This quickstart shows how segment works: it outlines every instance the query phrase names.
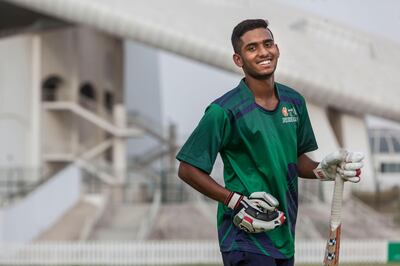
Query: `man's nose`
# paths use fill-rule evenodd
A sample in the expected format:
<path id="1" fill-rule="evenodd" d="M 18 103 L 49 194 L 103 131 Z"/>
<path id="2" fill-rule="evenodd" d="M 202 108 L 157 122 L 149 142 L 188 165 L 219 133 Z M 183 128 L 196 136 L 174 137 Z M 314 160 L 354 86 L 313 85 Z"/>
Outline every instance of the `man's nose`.
<path id="1" fill-rule="evenodd" d="M 262 56 L 266 56 L 270 53 L 269 49 L 265 48 L 267 47 L 261 46 L 259 50 L 259 55 Z"/>

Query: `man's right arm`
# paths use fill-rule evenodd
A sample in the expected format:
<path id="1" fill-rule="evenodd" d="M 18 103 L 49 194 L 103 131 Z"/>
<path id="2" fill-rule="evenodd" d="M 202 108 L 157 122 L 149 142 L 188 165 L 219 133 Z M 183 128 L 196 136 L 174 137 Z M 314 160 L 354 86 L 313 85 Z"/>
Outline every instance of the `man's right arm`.
<path id="1" fill-rule="evenodd" d="M 235 192 L 231 192 L 219 184 L 209 175 L 195 167 L 182 161 L 180 163 L 178 175 L 182 180 L 198 191 L 207 196 L 224 204 L 237 212 L 233 219 L 234 225 L 249 233 L 257 233 L 271 230 L 283 224 L 286 219 L 284 213 L 277 210 L 276 208 L 280 203 L 271 195 L 265 192 L 256 192 L 251 194 L 248 198 Z"/>
<path id="2" fill-rule="evenodd" d="M 199 169 L 185 162 L 181 161 L 179 167 L 178 176 L 185 182 L 201 193 L 208 197 L 220 202 L 224 203 L 229 196 L 231 192 L 216 182 L 211 176 Z"/>

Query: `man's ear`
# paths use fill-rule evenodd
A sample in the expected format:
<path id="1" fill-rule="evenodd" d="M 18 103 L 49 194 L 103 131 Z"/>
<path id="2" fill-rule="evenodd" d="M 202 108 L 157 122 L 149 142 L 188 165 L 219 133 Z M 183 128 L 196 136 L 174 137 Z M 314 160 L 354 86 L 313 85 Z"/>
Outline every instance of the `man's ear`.
<path id="1" fill-rule="evenodd" d="M 241 56 L 239 54 L 235 53 L 234 55 L 233 53 L 233 60 L 235 64 L 239 67 L 242 67 L 243 66 L 243 62 Z"/>

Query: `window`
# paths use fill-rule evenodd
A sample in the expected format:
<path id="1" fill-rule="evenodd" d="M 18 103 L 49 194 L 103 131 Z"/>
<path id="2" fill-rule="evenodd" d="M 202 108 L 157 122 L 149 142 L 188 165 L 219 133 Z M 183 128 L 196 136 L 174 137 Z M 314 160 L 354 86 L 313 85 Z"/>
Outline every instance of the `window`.
<path id="1" fill-rule="evenodd" d="M 393 148 L 395 153 L 400 153 L 400 143 L 399 138 L 394 137 L 392 138 Z"/>
<path id="2" fill-rule="evenodd" d="M 111 92 L 107 91 L 104 94 L 104 107 L 110 112 L 112 112 L 114 99 L 113 98 L 113 94 Z"/>
<path id="3" fill-rule="evenodd" d="M 95 100 L 96 100 L 96 92 L 93 86 L 89 83 L 85 83 L 81 86 L 80 91 L 80 95 L 88 99 Z"/>
<path id="4" fill-rule="evenodd" d="M 379 152 L 382 153 L 388 153 L 389 151 L 388 143 L 385 136 L 381 136 L 379 139 Z"/>
<path id="5" fill-rule="evenodd" d="M 400 163 L 381 163 L 381 172 L 384 173 L 400 173 Z"/>
<path id="6" fill-rule="evenodd" d="M 97 110 L 96 95 L 96 91 L 94 87 L 91 83 L 85 82 L 80 88 L 80 92 L 79 90 L 80 95 L 79 100 L 80 105 L 90 110 Z"/>
<path id="7" fill-rule="evenodd" d="M 56 101 L 57 97 L 57 91 L 59 87 L 63 84 L 63 80 L 60 76 L 56 75 L 50 75 L 43 81 L 42 86 L 42 100 L 45 101 Z"/>

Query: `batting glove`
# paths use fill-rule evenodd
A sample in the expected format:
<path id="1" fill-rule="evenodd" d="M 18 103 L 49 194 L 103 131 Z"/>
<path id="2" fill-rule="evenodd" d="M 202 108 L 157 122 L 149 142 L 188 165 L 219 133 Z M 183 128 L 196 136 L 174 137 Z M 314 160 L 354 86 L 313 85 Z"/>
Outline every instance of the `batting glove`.
<path id="1" fill-rule="evenodd" d="M 364 166 L 362 161 L 364 157 L 363 153 L 359 152 L 349 152 L 345 150 L 340 150 L 331 154 L 330 154 L 323 159 L 317 167 L 313 170 L 316 177 L 322 181 L 334 181 L 338 173 L 345 181 L 349 181 L 355 183 L 360 181 L 361 168 Z"/>
<path id="2" fill-rule="evenodd" d="M 360 181 L 361 167 L 362 169 L 363 165 L 364 154 L 360 152 L 348 152 L 344 160 L 337 169 L 337 173 L 346 181 L 357 183 Z"/>
<path id="3" fill-rule="evenodd" d="M 279 204 L 277 200 L 270 194 L 263 192 L 256 192 L 251 194 L 248 198 L 237 193 L 231 192 L 225 203 L 230 208 L 237 212 L 233 220 L 235 226 L 249 233 L 256 233 L 265 232 L 274 229 L 284 223 L 285 219 L 283 212 L 278 211 L 276 208 Z"/>

